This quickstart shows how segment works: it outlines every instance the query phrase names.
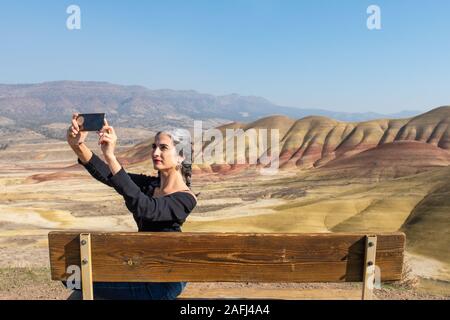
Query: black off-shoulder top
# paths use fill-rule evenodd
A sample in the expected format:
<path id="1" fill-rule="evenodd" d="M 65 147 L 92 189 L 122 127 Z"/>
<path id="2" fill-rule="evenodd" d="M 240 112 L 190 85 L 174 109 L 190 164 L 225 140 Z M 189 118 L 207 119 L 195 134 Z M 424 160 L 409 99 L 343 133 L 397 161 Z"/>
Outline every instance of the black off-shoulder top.
<path id="1" fill-rule="evenodd" d="M 190 213 L 195 207 L 197 202 L 194 196 L 187 192 L 182 191 L 159 197 L 153 197 L 154 189 L 160 186 L 160 181 L 159 177 L 128 173 L 123 168 L 113 176 L 107 164 L 103 161 L 94 153 L 89 162 L 84 165 L 78 158 L 78 163 L 85 167 L 92 177 L 106 185 L 114 188 L 124 198 L 126 207 L 133 215 L 138 227 L 139 231 L 151 232 L 168 231 L 181 231 L 181 227 Z"/>

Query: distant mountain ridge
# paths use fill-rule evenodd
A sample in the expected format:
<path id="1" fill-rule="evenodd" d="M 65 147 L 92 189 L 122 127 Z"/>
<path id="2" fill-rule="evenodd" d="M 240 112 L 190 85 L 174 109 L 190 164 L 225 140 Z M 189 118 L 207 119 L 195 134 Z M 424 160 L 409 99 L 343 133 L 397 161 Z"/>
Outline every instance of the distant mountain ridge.
<path id="1" fill-rule="evenodd" d="M 350 121 L 358 121 L 397 116 L 374 113 L 351 113 L 339 112 L 317 109 L 302 109 L 277 105 L 261 97 L 247 96 L 242 96 L 235 94 L 220 96 L 199 93 L 192 90 L 151 90 L 141 86 L 126 86 L 100 82 L 57 81 L 34 84 L 0 84 L 0 113 L 5 123 L 15 122 L 30 128 L 55 123 L 67 122 L 74 111 L 85 112 L 106 112 L 111 122 L 117 126 L 133 128 L 152 128 L 185 127 L 192 125 L 193 119 L 206 121 L 205 126 L 214 126 L 233 121 L 250 122 L 270 115 L 279 114 L 294 118 L 300 118 L 311 115 L 326 116 L 337 120 Z M 403 118 L 419 113 L 415 111 L 405 111 L 400 113 Z"/>

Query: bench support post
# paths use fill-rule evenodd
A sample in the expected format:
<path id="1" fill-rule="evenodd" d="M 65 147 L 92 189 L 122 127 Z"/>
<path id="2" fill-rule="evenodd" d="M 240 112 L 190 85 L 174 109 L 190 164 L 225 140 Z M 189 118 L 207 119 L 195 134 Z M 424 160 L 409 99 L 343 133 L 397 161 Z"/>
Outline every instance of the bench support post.
<path id="1" fill-rule="evenodd" d="M 91 235 L 88 233 L 81 233 L 80 236 L 80 250 L 81 266 L 82 286 L 82 290 L 83 300 L 93 300 L 93 291 L 92 270 L 92 266 L 91 243 Z"/>
<path id="2" fill-rule="evenodd" d="M 366 236 L 365 247 L 364 272 L 363 284 L 362 297 L 363 300 L 371 300 L 373 297 L 373 291 L 375 279 L 375 261 L 376 257 L 377 237 L 375 236 Z"/>

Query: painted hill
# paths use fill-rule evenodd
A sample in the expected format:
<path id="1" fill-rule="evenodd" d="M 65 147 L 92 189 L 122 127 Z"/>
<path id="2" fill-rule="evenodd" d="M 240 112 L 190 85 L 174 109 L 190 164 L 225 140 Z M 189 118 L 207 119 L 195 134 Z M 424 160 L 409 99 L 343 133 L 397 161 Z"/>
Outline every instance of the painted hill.
<path id="1" fill-rule="evenodd" d="M 395 178 L 419 173 L 440 167 L 444 167 L 450 165 L 450 152 L 433 145 L 416 141 L 397 141 L 390 143 L 386 143 L 368 150 L 361 152 L 347 158 L 339 158 L 324 165 L 322 171 L 333 171 L 344 177 L 356 177 L 363 178 L 367 177 L 374 178 Z"/>
<path id="2" fill-rule="evenodd" d="M 320 168 L 325 172 L 332 172 L 347 176 L 393 178 L 421 172 L 438 167 L 450 166 L 450 106 L 444 106 L 410 119 L 384 119 L 361 122 L 343 122 L 320 116 L 311 116 L 297 120 L 284 116 L 269 116 L 247 124 L 234 122 L 217 128 L 223 133 L 228 129 L 242 129 L 241 135 L 251 129 L 278 129 L 280 138 L 280 149 L 279 156 L 281 169 L 294 169 L 304 170 L 314 168 Z M 235 165 L 210 163 L 194 167 L 199 172 L 219 172 L 224 173 L 247 167 L 247 165 Z M 132 156 L 131 162 L 139 161 L 148 157 L 150 151 L 147 147 L 150 141 L 137 146 L 129 151 L 128 155 Z M 206 148 L 215 149 L 217 142 L 208 140 L 203 146 L 203 152 Z M 247 158 L 250 146 L 246 139 L 246 152 Z M 225 152 L 225 141 L 221 148 Z M 261 149 L 257 155 L 262 156 Z"/>
<path id="3" fill-rule="evenodd" d="M 408 246 L 417 253 L 431 256 L 436 259 L 450 264 L 450 252 L 448 248 L 450 241 L 450 167 L 448 167 L 436 172 L 439 176 L 440 183 L 435 186 L 414 208 L 402 227 L 402 231 L 406 232 L 409 238 Z"/>

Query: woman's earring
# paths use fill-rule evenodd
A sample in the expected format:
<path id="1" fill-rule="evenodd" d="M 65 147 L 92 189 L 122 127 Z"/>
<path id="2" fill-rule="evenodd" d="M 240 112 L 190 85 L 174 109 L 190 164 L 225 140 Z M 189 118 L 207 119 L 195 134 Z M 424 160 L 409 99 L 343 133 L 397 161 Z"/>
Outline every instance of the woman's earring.
<path id="1" fill-rule="evenodd" d="M 179 162 L 178 163 L 176 166 L 176 170 L 180 170 L 181 166 Z"/>

